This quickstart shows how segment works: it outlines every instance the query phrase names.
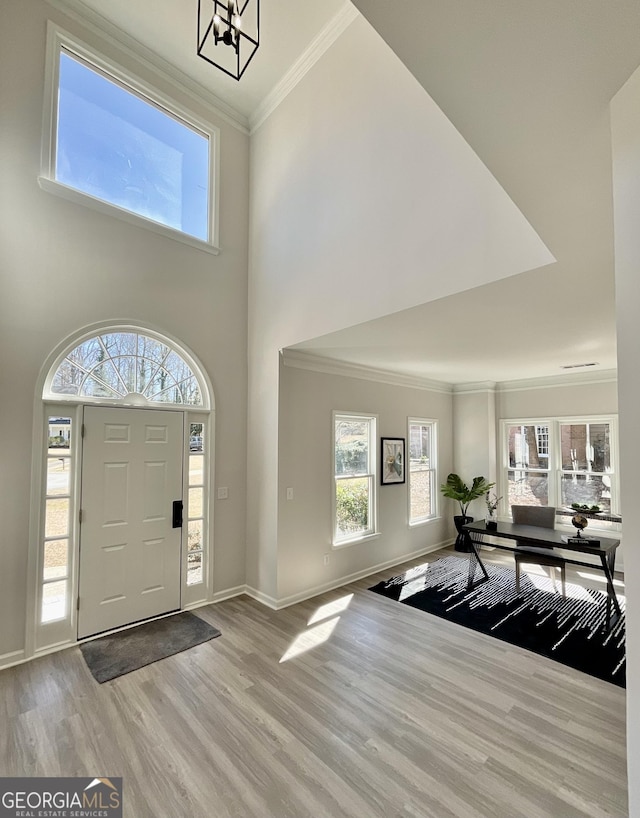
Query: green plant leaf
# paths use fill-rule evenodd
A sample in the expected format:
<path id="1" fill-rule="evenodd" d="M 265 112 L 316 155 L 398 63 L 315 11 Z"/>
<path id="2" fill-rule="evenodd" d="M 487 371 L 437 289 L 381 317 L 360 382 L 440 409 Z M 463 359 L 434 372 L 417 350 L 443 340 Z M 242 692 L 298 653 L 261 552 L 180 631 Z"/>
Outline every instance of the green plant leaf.
<path id="1" fill-rule="evenodd" d="M 489 482 L 482 476 L 474 477 L 471 487 L 464 483 L 458 474 L 450 472 L 445 483 L 441 485 L 441 491 L 444 496 L 456 500 L 460 505 L 460 509 L 463 516 L 466 516 L 467 510 L 470 503 L 475 499 L 482 496 L 493 487 L 496 483 Z"/>

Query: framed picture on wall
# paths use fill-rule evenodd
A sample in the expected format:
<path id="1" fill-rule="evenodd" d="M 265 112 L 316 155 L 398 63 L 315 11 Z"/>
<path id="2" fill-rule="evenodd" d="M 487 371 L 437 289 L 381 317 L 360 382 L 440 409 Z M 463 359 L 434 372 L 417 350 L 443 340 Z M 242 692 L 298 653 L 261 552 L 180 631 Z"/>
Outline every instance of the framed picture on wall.
<path id="1" fill-rule="evenodd" d="M 381 481 L 382 485 L 399 483 L 405 483 L 405 438 L 397 438 L 381 437 Z"/>

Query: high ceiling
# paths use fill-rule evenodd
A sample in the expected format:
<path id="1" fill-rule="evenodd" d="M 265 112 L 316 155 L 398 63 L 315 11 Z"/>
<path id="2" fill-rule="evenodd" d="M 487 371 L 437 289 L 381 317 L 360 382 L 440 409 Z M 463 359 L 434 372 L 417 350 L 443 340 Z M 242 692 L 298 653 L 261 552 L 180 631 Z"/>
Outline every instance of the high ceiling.
<path id="1" fill-rule="evenodd" d="M 562 374 L 561 365 L 598 362 L 596 370 L 616 367 L 611 156 L 608 102 L 640 63 L 640 3 L 602 0 L 484 0 L 406 0 L 399 15 L 397 6 L 380 0 L 355 0 L 355 5 L 384 38 L 496 177 L 556 258 L 555 264 L 298 346 L 313 353 L 450 382 L 495 381 Z"/>
<path id="2" fill-rule="evenodd" d="M 297 345 L 297 349 L 339 360 L 455 383 L 483 380 L 497 381 L 562 374 L 561 366 L 597 361 L 599 370 L 616 367 L 611 162 L 608 102 L 640 63 L 640 2 L 632 0 L 483 0 L 407 0 L 399 6 L 383 0 L 355 0 L 355 4 L 438 104 L 524 214 L 557 261 L 551 265 Z M 196 0 L 50 0 L 58 5 L 97 14 L 154 52 L 248 119 L 315 38 L 350 3 L 343 1 L 261 0 L 261 48 L 239 83 L 195 56 Z"/>
<path id="3" fill-rule="evenodd" d="M 320 3 L 300 0 L 262 0 L 260 7 L 260 46 L 242 79 L 238 81 L 212 66 L 196 55 L 198 0 L 84 0 L 51 0 L 60 7 L 72 9 L 82 14 L 88 10 L 134 39 L 200 85 L 208 92 L 247 118 L 255 111 L 263 100 L 323 29 L 345 5 L 352 5 L 346 0 L 324 0 Z M 212 7 L 211 0 L 205 0 Z"/>

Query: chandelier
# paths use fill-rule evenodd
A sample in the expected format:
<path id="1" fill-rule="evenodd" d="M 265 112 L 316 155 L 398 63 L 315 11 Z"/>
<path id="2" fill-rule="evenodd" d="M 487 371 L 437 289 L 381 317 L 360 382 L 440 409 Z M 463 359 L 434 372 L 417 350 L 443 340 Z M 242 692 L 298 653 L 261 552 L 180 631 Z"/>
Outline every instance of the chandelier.
<path id="1" fill-rule="evenodd" d="M 198 0 L 198 33 L 197 54 L 210 63 L 236 79 L 240 79 L 259 46 L 259 0 L 227 0 L 223 3 L 219 0 Z"/>

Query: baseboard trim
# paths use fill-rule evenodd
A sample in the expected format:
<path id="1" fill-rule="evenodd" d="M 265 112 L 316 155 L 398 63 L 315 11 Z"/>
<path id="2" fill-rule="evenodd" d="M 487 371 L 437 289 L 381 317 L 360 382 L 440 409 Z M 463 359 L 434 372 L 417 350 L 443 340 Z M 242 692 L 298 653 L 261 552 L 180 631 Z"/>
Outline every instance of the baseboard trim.
<path id="1" fill-rule="evenodd" d="M 225 601 L 242 595 L 246 595 L 269 608 L 276 611 L 283 609 L 336 589 L 371 575 L 454 544 L 454 538 L 444 541 L 386 561 L 351 574 L 280 599 L 274 598 L 248 585 L 240 585 L 214 593 L 213 598 L 187 605 L 181 610 L 192 610 Z M 78 646 L 80 642 L 74 641 L 51 645 L 36 651 L 32 656 L 26 657 L 24 649 L 0 655 L 0 671 L 59 651 Z M 126 626 L 117 630 L 125 630 L 132 626 Z M 178 612 L 165 615 L 173 615 Z"/>
<path id="2" fill-rule="evenodd" d="M 6 653 L 0 656 L 0 669 L 8 668 L 25 662 L 26 660 L 24 650 L 19 650 Z"/>
<path id="3" fill-rule="evenodd" d="M 241 585 L 220 591 L 214 593 L 210 604 L 224 601 L 241 595 L 246 594 L 247 585 Z"/>
<path id="4" fill-rule="evenodd" d="M 354 573 L 292 595 L 278 599 L 273 599 L 252 589 L 247 591 L 249 595 L 266 605 L 275 610 L 280 610 L 290 606 L 336 589 L 371 575 L 438 550 L 451 545 L 455 542 L 453 538 L 445 541 L 427 546 L 410 553 L 394 558 Z"/>
<path id="5" fill-rule="evenodd" d="M 279 604 L 278 600 L 265 594 L 262 592 L 248 585 L 246 585 L 244 593 L 248 596 L 273 610 L 278 610 L 283 606 Z"/>

